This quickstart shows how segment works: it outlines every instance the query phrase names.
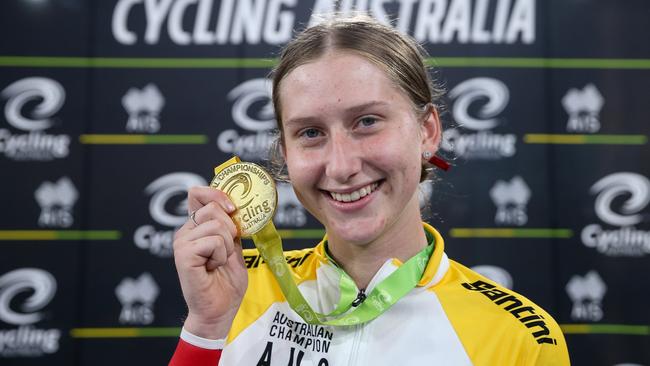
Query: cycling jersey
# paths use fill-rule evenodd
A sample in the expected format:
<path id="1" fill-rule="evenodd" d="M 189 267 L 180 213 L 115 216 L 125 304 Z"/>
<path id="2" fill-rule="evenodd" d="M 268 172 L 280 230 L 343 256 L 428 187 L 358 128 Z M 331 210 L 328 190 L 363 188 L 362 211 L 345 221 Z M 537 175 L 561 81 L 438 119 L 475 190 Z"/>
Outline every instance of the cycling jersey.
<path id="1" fill-rule="evenodd" d="M 377 318 L 365 324 L 334 327 L 308 324 L 288 305 L 273 275 L 256 250 L 243 250 L 249 276 L 248 288 L 222 350 L 205 350 L 215 343 L 186 334 L 182 335 L 171 365 L 207 364 L 232 365 L 306 366 L 373 365 L 570 365 L 565 340 L 558 325 L 548 313 L 523 296 L 504 288 L 447 257 L 445 253 L 443 240 L 437 231 L 425 223 L 425 231 L 435 247 L 422 277 L 417 286 Z M 334 262 L 326 253 L 324 240 L 314 248 L 285 252 L 288 264 L 302 293 L 317 313 L 330 313 L 339 300 L 339 273 Z M 367 292 L 402 265 L 398 259 L 386 260 L 368 285 Z"/>

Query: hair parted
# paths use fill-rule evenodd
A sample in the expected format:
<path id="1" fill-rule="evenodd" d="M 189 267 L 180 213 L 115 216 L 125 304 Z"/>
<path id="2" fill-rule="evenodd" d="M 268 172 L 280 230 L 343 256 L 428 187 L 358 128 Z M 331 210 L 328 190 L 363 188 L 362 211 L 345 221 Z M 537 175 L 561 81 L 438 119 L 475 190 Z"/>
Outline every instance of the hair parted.
<path id="1" fill-rule="evenodd" d="M 431 108 L 441 109 L 444 90 L 440 84 L 432 79 L 425 61 L 428 56 L 425 50 L 412 38 L 364 14 L 347 15 L 333 14 L 317 24 L 307 28 L 301 32 L 285 46 L 280 55 L 278 63 L 271 73 L 272 83 L 272 100 L 279 132 L 277 137 L 271 148 L 269 157 L 273 174 L 280 180 L 288 180 L 285 163 L 281 150 L 283 139 L 280 88 L 282 82 L 289 73 L 300 66 L 316 60 L 332 50 L 351 52 L 368 60 L 384 71 L 390 80 L 407 95 L 412 103 L 417 117 L 424 118 L 431 112 Z M 426 166 L 423 166 L 421 181 L 427 177 Z"/>

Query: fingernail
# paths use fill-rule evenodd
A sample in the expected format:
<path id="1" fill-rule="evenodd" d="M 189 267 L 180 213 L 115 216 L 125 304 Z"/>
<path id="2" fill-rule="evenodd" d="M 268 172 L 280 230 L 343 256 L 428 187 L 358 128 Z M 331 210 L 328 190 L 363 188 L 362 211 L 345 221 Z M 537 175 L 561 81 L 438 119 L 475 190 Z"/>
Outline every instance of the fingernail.
<path id="1" fill-rule="evenodd" d="M 226 203 L 226 207 L 230 212 L 235 211 L 236 208 L 235 207 L 232 203 L 228 202 Z"/>

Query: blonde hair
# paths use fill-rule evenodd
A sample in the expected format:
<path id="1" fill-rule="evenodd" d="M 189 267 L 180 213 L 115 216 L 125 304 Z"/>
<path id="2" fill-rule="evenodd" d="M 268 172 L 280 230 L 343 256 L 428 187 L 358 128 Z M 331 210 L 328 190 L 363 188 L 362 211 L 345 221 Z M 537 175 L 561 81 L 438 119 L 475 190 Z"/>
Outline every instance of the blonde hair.
<path id="1" fill-rule="evenodd" d="M 340 50 L 350 52 L 365 58 L 384 71 L 391 81 L 408 96 L 419 119 L 426 117 L 432 108 L 440 109 L 442 105 L 441 100 L 445 90 L 431 79 L 425 60 L 427 56 L 426 52 L 418 43 L 408 36 L 366 15 L 341 16 L 334 15 L 328 19 L 303 31 L 284 47 L 280 55 L 278 65 L 271 71 L 272 83 L 272 97 L 278 129 L 278 136 L 271 148 L 270 159 L 272 170 L 278 179 L 287 180 L 285 163 L 281 151 L 283 140 L 280 88 L 282 82 L 289 73 L 298 67 L 315 60 L 332 50 Z M 422 167 L 421 182 L 427 177 L 426 165 Z"/>

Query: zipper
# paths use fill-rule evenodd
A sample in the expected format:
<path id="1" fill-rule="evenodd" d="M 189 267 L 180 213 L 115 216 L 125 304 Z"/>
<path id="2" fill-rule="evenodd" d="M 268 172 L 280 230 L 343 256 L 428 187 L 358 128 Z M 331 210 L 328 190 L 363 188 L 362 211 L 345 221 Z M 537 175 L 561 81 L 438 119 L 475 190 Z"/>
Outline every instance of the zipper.
<path id="1" fill-rule="evenodd" d="M 365 289 L 360 289 L 358 293 L 356 298 L 351 304 L 352 307 L 357 307 L 360 305 L 364 302 L 366 298 Z"/>
<path id="2" fill-rule="evenodd" d="M 358 365 L 358 358 L 362 335 L 364 324 L 358 324 L 353 326 L 354 337 L 353 338 L 352 345 L 350 353 L 350 357 L 348 365 Z"/>

